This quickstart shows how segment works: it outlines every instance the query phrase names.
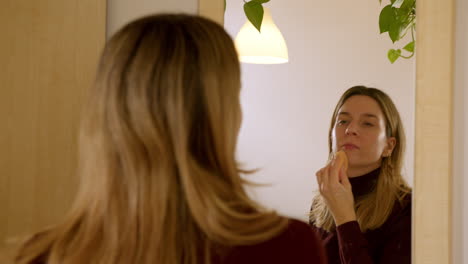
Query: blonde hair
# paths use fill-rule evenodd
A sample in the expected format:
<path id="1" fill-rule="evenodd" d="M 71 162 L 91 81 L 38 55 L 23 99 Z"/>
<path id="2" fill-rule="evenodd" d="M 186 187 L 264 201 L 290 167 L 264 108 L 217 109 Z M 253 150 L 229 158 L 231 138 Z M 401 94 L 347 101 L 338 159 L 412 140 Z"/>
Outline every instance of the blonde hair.
<path id="1" fill-rule="evenodd" d="M 332 133 L 339 110 L 349 97 L 359 95 L 368 96 L 377 102 L 381 109 L 385 118 L 386 132 L 386 137 L 395 137 L 396 144 L 392 152 L 391 156 L 383 158 L 377 182 L 375 189 L 368 194 L 355 200 L 355 207 L 357 219 L 362 231 L 371 230 L 378 228 L 383 225 L 391 213 L 396 201 L 402 202 L 404 198 L 411 190 L 401 174 L 403 158 L 405 149 L 405 136 L 401 119 L 398 110 L 389 96 L 379 89 L 362 86 L 356 86 L 347 90 L 341 97 L 336 106 L 332 116 L 328 136 L 329 155 L 331 154 L 333 146 Z M 316 226 L 328 231 L 335 230 L 335 224 L 331 213 L 320 194 L 314 197 L 310 214 L 310 222 Z"/>
<path id="2" fill-rule="evenodd" d="M 237 54 L 231 39 L 221 26 L 204 18 L 187 15 L 156 15 L 137 20 L 127 25 L 113 36 L 107 44 L 100 61 L 96 80 L 84 113 L 80 136 L 80 166 L 81 184 L 75 204 L 65 221 L 37 235 L 23 246 L 16 260 L 20 264 L 41 261 L 48 264 L 117 263 L 209 263 L 214 254 L 233 246 L 253 244 L 269 239 L 284 230 L 288 221 L 273 212 L 264 211 L 248 197 L 234 156 L 241 119 L 239 96 L 240 90 L 240 68 Z"/>

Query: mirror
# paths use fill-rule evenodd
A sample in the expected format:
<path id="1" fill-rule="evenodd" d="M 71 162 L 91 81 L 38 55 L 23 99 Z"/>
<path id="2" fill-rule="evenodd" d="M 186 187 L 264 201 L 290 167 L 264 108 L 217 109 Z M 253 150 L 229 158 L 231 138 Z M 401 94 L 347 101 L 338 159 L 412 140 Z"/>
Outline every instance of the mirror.
<path id="1" fill-rule="evenodd" d="M 287 1 L 272 1 L 263 4 L 270 9 L 273 19 L 285 38 L 289 52 L 289 62 L 285 64 L 270 65 L 242 64 L 242 83 L 243 125 L 240 133 L 238 149 L 239 160 L 248 167 L 260 167 L 259 173 L 247 176 L 254 181 L 272 185 L 265 187 L 255 187 L 250 190 L 252 194 L 260 203 L 285 215 L 307 222 L 312 200 L 318 190 L 315 172 L 326 165 L 328 157 L 328 131 L 333 110 L 342 94 L 350 87 L 360 85 L 379 88 L 387 93 L 393 100 L 402 118 L 408 141 L 402 173 L 412 186 L 414 162 L 415 59 L 399 59 L 392 65 L 387 58 L 388 50 L 397 46 L 402 47 L 412 39 L 409 33 L 404 40 L 392 44 L 387 33 L 379 34 L 379 15 L 382 8 L 389 3 L 376 1 L 305 1 L 291 0 Z M 243 2 L 228 1 L 224 23 L 225 27 L 234 38 L 246 19 L 242 8 Z M 339 262 L 337 235 L 322 234 L 326 250 L 337 249 L 329 255 L 330 264 Z M 408 234 L 398 238 L 407 250 L 399 253 L 408 256 L 410 241 Z M 364 234 L 370 245 L 378 240 L 372 240 L 372 236 Z M 387 238 L 385 248 L 391 248 L 391 240 Z M 399 251 L 393 250 L 389 255 L 396 255 Z M 377 236 L 384 236 L 383 232 Z"/>
<path id="2" fill-rule="evenodd" d="M 412 249 L 412 263 L 421 264 L 452 263 L 452 230 L 458 229 L 459 225 L 452 229 L 452 159 L 453 120 L 452 105 L 454 55 L 455 9 L 455 0 L 441 2 L 437 0 L 418 1 L 417 10 L 418 17 L 416 43 L 417 56 L 416 67 L 416 77 L 414 129 L 414 175 Z M 297 9 L 294 4 L 289 4 L 280 11 L 272 10 L 274 18 L 282 31 L 286 32 L 281 24 L 281 19 L 274 13 L 287 12 L 291 15 L 285 19 L 293 20 L 297 15 L 310 14 L 317 10 L 316 5 L 324 5 L 320 1 L 308 4 L 302 1 Z M 223 19 L 223 1 L 217 0 L 199 0 L 199 13 L 222 23 Z M 320 23 L 327 25 L 328 19 L 335 16 L 335 9 L 331 9 L 333 13 L 325 16 L 326 20 Z M 239 11 L 233 11 L 238 13 L 237 17 L 242 17 Z M 292 32 L 297 32 L 297 28 L 291 28 Z M 260 83 L 255 83 L 256 87 L 262 87 Z M 273 69 L 269 76 L 275 76 Z M 407 161 L 406 172 L 408 176 L 408 165 Z M 336 61 L 337 66 L 343 60 Z M 285 152 L 284 157 L 291 154 Z M 317 50 L 316 55 L 323 51 Z M 307 24 L 306 28 L 314 26 Z M 291 175 L 288 171 L 285 175 Z M 288 82 L 287 88 L 291 87 Z M 394 100 L 399 101 L 399 97 Z"/>
<path id="3" fill-rule="evenodd" d="M 242 93 L 243 119 L 238 148 L 239 160 L 249 168 L 260 168 L 260 172 L 248 177 L 257 182 L 272 184 L 266 187 L 254 188 L 251 192 L 261 203 L 286 215 L 307 221 L 313 192 L 317 189 L 315 172 L 324 166 L 328 157 L 328 130 L 333 110 L 341 94 L 347 89 L 355 85 L 363 85 L 379 88 L 387 92 L 394 101 L 402 117 L 408 141 L 403 173 L 409 183 L 413 182 L 415 74 L 415 59 L 399 59 L 392 65 L 388 60 L 386 51 L 399 45 L 401 49 L 410 40 L 410 35 L 393 45 L 387 33 L 379 35 L 379 18 L 380 10 L 389 3 L 376 1 L 282 1 L 272 1 L 264 4 L 271 12 L 273 19 L 285 38 L 289 54 L 289 62 L 285 64 L 263 65 L 242 63 Z M 243 1 L 227 1 L 224 26 L 234 39 L 246 20 L 243 8 Z"/>

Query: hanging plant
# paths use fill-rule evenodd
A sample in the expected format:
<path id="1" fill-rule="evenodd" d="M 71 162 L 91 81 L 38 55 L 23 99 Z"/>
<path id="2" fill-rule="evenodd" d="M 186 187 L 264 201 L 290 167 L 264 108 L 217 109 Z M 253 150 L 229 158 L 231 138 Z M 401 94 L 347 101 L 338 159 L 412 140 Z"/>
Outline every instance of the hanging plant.
<path id="1" fill-rule="evenodd" d="M 390 4 L 387 5 L 381 10 L 379 18 L 380 34 L 388 32 L 389 37 L 392 41 L 394 43 L 405 37 L 408 32 L 410 32 L 412 38 L 410 42 L 408 43 L 401 49 L 390 49 L 387 54 L 389 61 L 393 64 L 399 57 L 408 59 L 414 56 L 415 50 L 415 40 L 414 36 L 416 28 L 416 0 L 390 0 Z M 406 56 L 402 54 L 402 49 L 408 53 Z"/>
<path id="2" fill-rule="evenodd" d="M 265 3 L 269 2 L 271 0 L 252 0 L 248 2 L 244 1 L 244 11 L 247 18 L 258 31 L 260 32 L 262 22 L 264 13 L 264 10 L 262 4 Z"/>
<path id="3" fill-rule="evenodd" d="M 244 4 L 243 8 L 246 16 L 247 18 L 256 29 L 260 32 L 263 19 L 264 11 L 262 4 L 269 2 L 271 0 L 254 0 L 248 1 L 248 2 L 244 0 Z M 226 9 L 226 0 L 224 0 L 224 12 Z"/>
<path id="4" fill-rule="evenodd" d="M 393 43 L 394 43 L 404 38 L 409 31 L 411 35 L 411 41 L 405 45 L 402 49 L 391 49 L 387 52 L 387 56 L 392 65 L 399 57 L 409 59 L 413 57 L 415 52 L 415 36 L 414 36 L 416 28 L 416 0 L 390 0 L 390 4 L 386 5 L 381 11 L 379 17 L 380 34 L 388 32 L 389 37 Z M 262 4 L 269 2 L 271 0 L 252 0 L 248 1 L 244 0 L 244 11 L 247 18 L 260 33 L 264 12 Z M 226 0 L 224 0 L 224 8 L 226 11 Z M 409 54 L 406 55 L 402 54 L 402 50 Z M 379 0 L 381 4 L 383 0 Z"/>

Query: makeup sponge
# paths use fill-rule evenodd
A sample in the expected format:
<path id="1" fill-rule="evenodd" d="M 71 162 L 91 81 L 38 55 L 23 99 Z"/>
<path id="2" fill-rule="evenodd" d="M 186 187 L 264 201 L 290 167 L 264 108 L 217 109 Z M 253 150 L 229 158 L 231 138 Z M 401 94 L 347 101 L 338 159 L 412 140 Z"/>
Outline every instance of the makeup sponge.
<path id="1" fill-rule="evenodd" d="M 335 161 L 338 165 L 339 168 L 344 167 L 344 170 L 347 171 L 348 167 L 348 159 L 346 154 L 343 150 L 339 150 L 341 151 L 336 152 L 335 157 L 336 161 Z"/>

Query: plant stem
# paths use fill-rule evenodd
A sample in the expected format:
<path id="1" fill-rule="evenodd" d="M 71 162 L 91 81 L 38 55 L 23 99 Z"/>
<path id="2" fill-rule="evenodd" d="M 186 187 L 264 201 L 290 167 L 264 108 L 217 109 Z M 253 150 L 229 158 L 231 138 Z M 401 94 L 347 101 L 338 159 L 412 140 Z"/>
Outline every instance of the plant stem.
<path id="1" fill-rule="evenodd" d="M 415 53 L 413 52 L 410 56 L 406 56 L 400 55 L 398 56 L 401 57 L 405 59 L 409 59 L 413 57 Z"/>

